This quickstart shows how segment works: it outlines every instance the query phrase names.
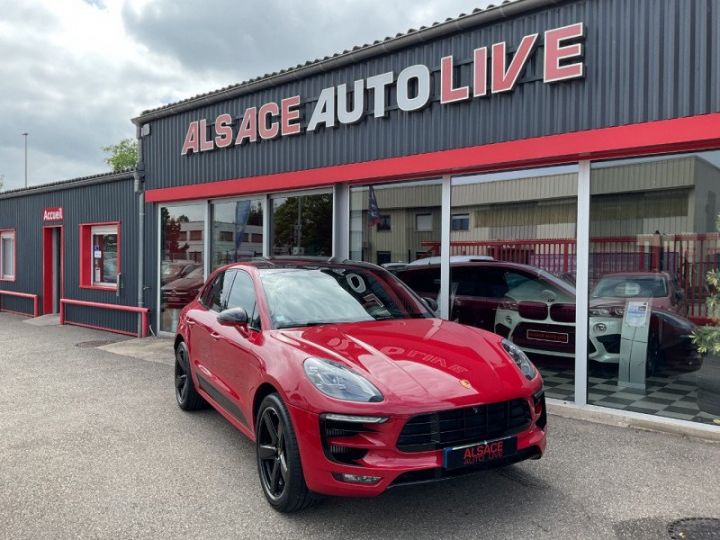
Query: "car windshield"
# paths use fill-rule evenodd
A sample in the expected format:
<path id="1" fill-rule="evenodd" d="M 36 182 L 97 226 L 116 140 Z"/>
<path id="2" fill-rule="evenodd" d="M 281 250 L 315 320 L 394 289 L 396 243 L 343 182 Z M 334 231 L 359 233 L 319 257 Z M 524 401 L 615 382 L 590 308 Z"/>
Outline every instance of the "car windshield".
<path id="1" fill-rule="evenodd" d="M 649 298 L 659 298 L 668 296 L 667 284 L 665 278 L 661 276 L 640 276 L 616 275 L 614 276 L 606 276 L 601 279 L 596 286 L 592 294 L 593 298 L 613 297 L 620 298 L 630 298 L 634 297 Z"/>
<path id="2" fill-rule="evenodd" d="M 259 273 L 267 300 L 273 327 L 285 328 L 337 323 L 345 323 L 393 319 L 424 318 L 432 316 L 418 298 L 389 273 L 354 267 L 327 267 L 323 268 L 299 268 L 265 269 Z"/>
<path id="3" fill-rule="evenodd" d="M 509 271 L 504 275 L 509 288 L 505 295 L 516 300 L 529 300 L 549 302 L 549 303 L 560 302 L 571 303 L 575 301 L 574 288 L 550 273 L 540 270 L 537 277 Z"/>
<path id="4" fill-rule="evenodd" d="M 172 275 L 178 272 L 182 269 L 183 265 L 175 264 L 167 264 L 163 263 L 162 270 L 162 272 L 163 276 L 167 276 Z"/>
<path id="5" fill-rule="evenodd" d="M 554 287 L 549 283 L 539 280 L 527 280 L 508 290 L 506 296 L 519 301 L 526 300 L 540 301 L 552 303 L 557 302 L 574 302 L 575 298 L 567 293 L 564 289 Z"/>
<path id="6" fill-rule="evenodd" d="M 204 270 L 202 266 L 199 267 L 195 269 L 186 276 L 188 278 L 201 278 L 201 280 L 204 276 Z"/>

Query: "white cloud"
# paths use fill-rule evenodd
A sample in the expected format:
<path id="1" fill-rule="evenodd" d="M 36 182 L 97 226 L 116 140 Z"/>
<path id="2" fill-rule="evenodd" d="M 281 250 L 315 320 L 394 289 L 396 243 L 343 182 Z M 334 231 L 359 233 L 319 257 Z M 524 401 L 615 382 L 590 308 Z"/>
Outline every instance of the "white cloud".
<path id="1" fill-rule="evenodd" d="M 24 185 L 23 132 L 29 132 L 29 177 L 31 185 L 106 171 L 101 148 L 135 134 L 130 119 L 145 110 L 329 54 L 457 14 L 490 2 L 486 0 L 451 0 L 441 3 L 428 0 L 399 0 L 391 3 L 379 0 L 306 0 L 302 2 L 278 0 L 257 1 L 209 0 L 200 3 L 177 0 L 26 0 L 22 2 L 0 0 L 0 52 L 0 174 L 5 176 L 5 190 Z"/>

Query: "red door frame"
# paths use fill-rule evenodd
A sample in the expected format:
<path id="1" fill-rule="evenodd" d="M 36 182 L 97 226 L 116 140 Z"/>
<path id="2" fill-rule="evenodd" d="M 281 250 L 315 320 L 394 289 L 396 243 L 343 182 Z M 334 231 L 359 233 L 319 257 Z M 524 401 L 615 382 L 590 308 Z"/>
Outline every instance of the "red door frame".
<path id="1" fill-rule="evenodd" d="M 53 285 L 53 266 L 52 249 L 53 229 L 60 229 L 60 247 L 59 251 L 60 263 L 60 271 L 59 282 L 60 280 L 59 300 L 64 297 L 64 225 L 52 225 L 50 226 L 43 226 L 43 304 L 43 314 L 48 314 L 53 313 L 52 299 Z"/>

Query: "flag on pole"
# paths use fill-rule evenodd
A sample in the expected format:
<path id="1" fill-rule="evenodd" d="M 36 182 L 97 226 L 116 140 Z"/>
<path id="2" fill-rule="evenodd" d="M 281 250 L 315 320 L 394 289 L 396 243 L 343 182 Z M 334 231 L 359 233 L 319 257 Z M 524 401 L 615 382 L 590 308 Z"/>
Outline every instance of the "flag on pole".
<path id="1" fill-rule="evenodd" d="M 380 210 L 378 205 L 374 188 L 370 185 L 369 190 L 368 215 L 368 224 L 372 226 L 376 225 L 382 221 Z"/>

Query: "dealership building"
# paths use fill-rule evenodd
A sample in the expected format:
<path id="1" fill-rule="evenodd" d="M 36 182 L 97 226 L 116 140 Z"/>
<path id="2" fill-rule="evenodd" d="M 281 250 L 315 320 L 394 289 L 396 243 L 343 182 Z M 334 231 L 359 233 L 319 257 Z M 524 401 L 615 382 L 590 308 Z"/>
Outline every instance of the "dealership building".
<path id="1" fill-rule="evenodd" d="M 713 360 L 692 352 L 692 325 L 710 324 L 705 274 L 720 263 L 720 237 L 715 226 L 720 206 L 720 0 L 516 0 L 406 32 L 143 113 L 135 119 L 140 152 L 138 169 L 0 193 L 0 309 L 36 315 L 59 313 L 64 322 L 134 334 L 173 335 L 179 312 L 216 267 L 252 256 L 312 256 L 359 260 L 400 267 L 428 257 L 428 276 L 442 317 L 456 319 L 460 302 L 495 305 L 485 326 L 511 337 L 536 356 L 550 398 L 617 411 L 717 426 L 720 384 Z M 467 286 L 458 261 L 472 259 L 490 271 Z"/>

